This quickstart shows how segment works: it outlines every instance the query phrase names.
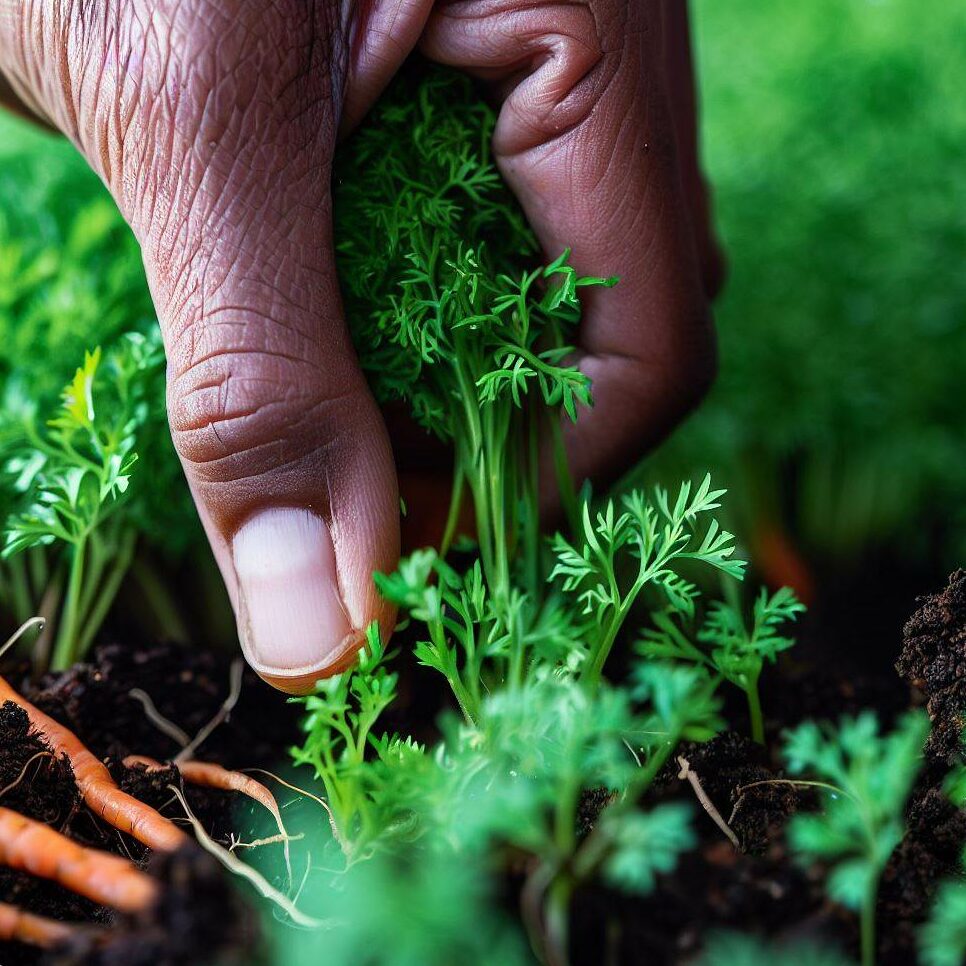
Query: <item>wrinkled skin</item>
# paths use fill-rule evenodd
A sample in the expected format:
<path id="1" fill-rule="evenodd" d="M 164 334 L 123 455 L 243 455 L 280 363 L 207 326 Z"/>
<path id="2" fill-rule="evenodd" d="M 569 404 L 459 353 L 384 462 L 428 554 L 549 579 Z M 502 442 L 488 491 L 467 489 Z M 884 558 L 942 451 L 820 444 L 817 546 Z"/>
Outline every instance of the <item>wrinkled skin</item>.
<path id="1" fill-rule="evenodd" d="M 576 4 L 519 0 L 463 0 L 438 4 L 409 0 L 338 5 L 315 0 L 0 0 L 0 97 L 66 133 L 102 178 L 139 241 L 168 356 L 168 403 L 172 436 L 239 619 L 245 655 L 268 680 L 295 692 L 349 661 L 369 620 L 391 621 L 372 589 L 371 572 L 392 569 L 399 552 L 398 487 L 389 437 L 357 364 L 343 320 L 333 258 L 329 180 L 335 140 L 358 123 L 407 55 L 418 46 L 430 58 L 471 71 L 503 101 L 494 142 L 498 162 L 551 257 L 569 244 L 579 272 L 621 276 L 617 289 L 589 294 L 580 339 L 583 369 L 593 378 L 596 405 L 567 433 L 573 468 L 580 477 L 610 478 L 632 463 L 699 399 L 714 372 L 714 343 L 705 301 L 721 274 L 697 165 L 686 7 L 678 0 L 587 0 Z"/>

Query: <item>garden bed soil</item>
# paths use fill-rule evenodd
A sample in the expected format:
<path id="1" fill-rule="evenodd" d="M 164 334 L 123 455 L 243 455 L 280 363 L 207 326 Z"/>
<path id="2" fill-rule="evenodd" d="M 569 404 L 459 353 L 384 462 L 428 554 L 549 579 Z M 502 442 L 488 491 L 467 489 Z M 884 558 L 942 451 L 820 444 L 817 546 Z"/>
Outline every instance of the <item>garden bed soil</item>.
<path id="1" fill-rule="evenodd" d="M 829 719 L 872 706 L 886 727 L 904 708 L 927 701 L 935 729 L 926 766 L 908 805 L 908 833 L 889 861 L 881 883 L 878 914 L 878 964 L 886 966 L 915 963 L 915 936 L 939 880 L 957 870 L 966 835 L 966 818 L 941 793 L 949 762 L 959 757 L 948 736 L 962 726 L 959 697 L 966 670 L 966 573 L 958 572 L 942 592 L 923 599 L 900 636 L 898 620 L 890 633 L 867 623 L 853 630 L 849 652 L 829 653 L 837 638 L 822 627 L 828 615 L 813 614 L 802 628 L 802 644 L 762 681 L 769 730 L 767 750 L 734 731 L 678 750 L 740 842 L 738 851 L 700 806 L 678 763 L 669 763 L 660 780 L 659 797 L 693 802 L 700 845 L 644 900 L 594 885 L 575 894 L 571 952 L 574 963 L 688 963 L 711 932 L 728 929 L 785 939 L 824 938 L 857 956 L 858 932 L 856 918 L 827 900 L 821 869 L 802 869 L 790 856 L 783 831 L 791 814 L 815 806 L 814 796 L 785 785 L 761 785 L 742 793 L 744 786 L 781 777 L 779 729 L 808 718 Z M 119 764 L 130 753 L 168 760 L 179 748 L 150 722 L 130 691 L 138 687 L 149 693 L 162 714 L 193 735 L 216 713 L 228 690 L 229 660 L 222 655 L 170 646 L 135 649 L 114 645 L 98 649 L 90 662 L 35 682 L 14 673 L 7 678 L 41 709 L 70 728 L 105 762 L 123 788 L 175 818 L 179 812 L 167 787 L 176 777 L 173 771 L 148 775 Z M 199 949 L 212 962 L 250 963 L 257 959 L 254 917 L 211 857 L 192 845 L 171 856 L 152 857 L 146 865 L 165 885 L 159 905 L 144 917 L 117 917 L 106 947 L 83 943 L 44 957 L 22 947 L 0 945 L 2 966 L 42 963 L 98 966 L 196 963 Z M 19 708 L 0 707 L 0 789 L 14 782 L 25 768 L 28 779 L 5 792 L 2 803 L 62 830 L 79 842 L 145 861 L 144 850 L 97 820 L 79 804 L 68 764 L 48 758 Z M 239 703 L 229 719 L 207 739 L 199 756 L 231 768 L 273 767 L 296 735 L 297 711 L 247 671 Z M 47 883 L 0 869 L 0 897 L 30 910 L 75 921 L 108 922 L 112 914 Z M 188 800 L 205 827 L 220 841 L 254 833 L 256 807 L 229 794 L 187 787 Z M 422 674 L 403 682 L 393 721 L 427 737 L 442 700 Z M 610 796 L 603 790 L 587 796 L 578 819 L 589 830 Z M 741 724 L 743 711 L 739 702 L 729 710 L 729 720 Z M 519 883 L 510 879 L 508 903 L 515 906 Z"/>
<path id="2" fill-rule="evenodd" d="M 111 924 L 106 944 L 81 936 L 71 947 L 44 954 L 20 945 L 0 943 L 1 966 L 44 963 L 59 966 L 177 966 L 197 963 L 200 950 L 210 962 L 249 964 L 258 959 L 257 919 L 216 860 L 192 843 L 173 854 L 148 856 L 143 846 L 98 819 L 80 802 L 69 763 L 52 757 L 38 735 L 32 734 L 24 710 L 9 701 L 0 709 L 0 804 L 54 827 L 77 843 L 134 859 L 162 882 L 159 902 L 148 913 L 119 916 L 46 881 L 0 867 L 0 898 L 25 910 L 73 922 Z M 97 648 L 90 661 L 34 682 L 25 668 L 5 667 L 5 677 L 29 701 L 74 732 L 104 762 L 121 788 L 177 821 L 185 817 L 168 786 L 181 783 L 174 768 L 148 774 L 141 768 L 125 768 L 122 760 L 133 753 L 167 761 L 180 751 L 178 744 L 152 723 L 131 690 L 140 689 L 150 696 L 158 711 L 192 737 L 213 718 L 229 693 L 230 658 L 213 652 L 172 645 L 132 648 L 117 644 Z M 275 767 L 296 734 L 297 712 L 251 672 L 245 671 L 238 705 L 199 749 L 197 758 L 230 768 Z M 185 785 L 184 792 L 193 811 L 214 839 L 228 845 L 232 835 L 250 841 L 263 826 L 257 805 L 235 794 Z"/>
<path id="3" fill-rule="evenodd" d="M 779 760 L 780 730 L 807 719 L 830 720 L 868 708 L 876 709 L 885 728 L 905 709 L 926 703 L 933 725 L 926 764 L 907 805 L 907 832 L 882 874 L 877 915 L 877 966 L 907 966 L 916 962 L 916 931 L 925 919 L 938 883 L 959 870 L 966 838 L 966 814 L 952 805 L 942 790 L 949 765 L 961 760 L 960 741 L 966 695 L 966 571 L 957 571 L 940 592 L 920 598 L 900 634 L 898 620 L 889 634 L 869 620 L 850 630 L 840 624 L 837 636 L 826 633 L 828 614 L 813 613 L 801 629 L 799 646 L 763 678 L 762 689 L 769 712 L 767 750 L 736 733 L 725 733 L 705 744 L 680 748 L 707 795 L 740 840 L 741 852 L 735 849 L 709 815 L 705 815 L 676 763 L 668 765 L 661 777 L 663 797 L 691 801 L 698 814 L 699 849 L 682 857 L 674 873 L 660 877 L 658 889 L 644 901 L 596 885 L 577 893 L 572 934 L 573 962 L 589 966 L 600 962 L 682 964 L 696 956 L 708 934 L 727 929 L 781 940 L 818 939 L 837 945 L 858 961 L 858 920 L 827 899 L 821 869 L 806 870 L 794 862 L 783 833 L 788 820 L 797 810 L 817 807 L 812 794 L 781 785 L 759 786 L 741 795 L 744 785 L 783 776 Z M 730 722 L 742 722 L 740 701 L 727 711 Z M 880 580 L 876 588 L 883 601 L 892 601 Z M 838 636 L 851 642 L 851 648 L 838 650 Z"/>

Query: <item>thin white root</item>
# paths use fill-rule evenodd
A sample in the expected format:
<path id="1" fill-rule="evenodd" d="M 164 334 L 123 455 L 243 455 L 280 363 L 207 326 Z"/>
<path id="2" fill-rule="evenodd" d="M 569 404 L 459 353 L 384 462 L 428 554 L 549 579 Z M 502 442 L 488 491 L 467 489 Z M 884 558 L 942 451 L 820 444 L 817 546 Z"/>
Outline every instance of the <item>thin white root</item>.
<path id="1" fill-rule="evenodd" d="M 186 742 L 174 761 L 176 765 L 191 760 L 204 741 L 223 723 L 227 721 L 240 696 L 243 676 L 243 661 L 237 657 L 232 663 L 229 674 L 230 685 L 229 694 L 216 714 L 190 741 Z"/>
<path id="2" fill-rule="evenodd" d="M 128 691 L 128 696 L 141 704 L 149 721 L 158 730 L 172 739 L 182 748 L 189 744 L 190 738 L 188 734 L 176 724 L 160 713 L 149 694 L 139 688 L 134 688 Z"/>
<path id="3" fill-rule="evenodd" d="M 3 645 L 0 645 L 0 657 L 16 644 L 26 632 L 35 627 L 41 630 L 44 628 L 46 621 L 44 617 L 36 616 L 25 621 L 6 641 Z"/>
<path id="4" fill-rule="evenodd" d="M 717 809 L 704 790 L 701 784 L 697 773 L 692 770 L 687 759 L 682 756 L 677 756 L 677 761 L 681 769 L 678 775 L 679 779 L 688 781 L 694 791 L 697 798 L 702 807 L 733 845 L 735 849 L 740 851 L 740 844 L 736 835 Z"/>
<path id="5" fill-rule="evenodd" d="M 176 742 L 182 748 L 174 760 L 176 765 L 192 759 L 200 746 L 218 727 L 228 719 L 240 696 L 243 672 L 243 664 L 240 658 L 232 662 L 229 674 L 230 685 L 227 697 L 211 720 L 201 728 L 193 738 L 179 726 L 163 715 L 157 708 L 149 694 L 139 688 L 130 689 L 129 696 L 142 704 L 147 718 L 156 728 Z"/>
<path id="6" fill-rule="evenodd" d="M 175 795 L 194 829 L 196 837 L 200 845 L 230 872 L 246 880 L 265 898 L 282 910 L 295 924 L 309 928 L 330 928 L 338 923 L 334 920 L 320 920 L 301 912 L 289 898 L 273 886 L 256 870 L 239 859 L 235 855 L 212 839 L 192 811 L 181 791 L 174 786 L 169 786 L 169 790 Z"/>
<path id="7" fill-rule="evenodd" d="M 47 751 L 41 751 L 32 756 L 25 764 L 22 770 L 16 779 L 0 790 L 0 799 L 16 788 L 23 781 L 29 767 L 33 762 L 41 758 L 53 758 L 52 752 Z"/>
<path id="8" fill-rule="evenodd" d="M 308 791 L 285 780 L 270 771 L 259 768 L 252 768 L 245 771 L 263 774 L 271 778 L 280 784 L 316 802 L 326 811 L 333 836 L 343 850 L 347 853 L 347 846 L 338 828 L 331 808 L 325 800 Z"/>
<path id="9" fill-rule="evenodd" d="M 242 794 L 259 804 L 272 815 L 279 832 L 276 840 L 282 844 L 285 863 L 290 888 L 293 880 L 289 842 L 295 840 L 285 828 L 276 799 L 268 788 L 253 778 L 239 771 L 232 771 L 213 763 L 189 761 L 178 764 L 176 760 L 167 766 L 147 756 L 131 755 L 122 760 L 125 767 L 143 767 L 149 771 L 163 770 L 168 767 L 175 767 L 188 784 Z"/>
<path id="10" fill-rule="evenodd" d="M 227 849 L 232 852 L 238 849 L 252 849 L 264 846 L 288 842 L 299 841 L 304 838 L 304 832 L 297 835 L 287 835 L 279 834 L 255 840 L 251 842 L 245 842 L 233 837 L 231 843 Z"/>

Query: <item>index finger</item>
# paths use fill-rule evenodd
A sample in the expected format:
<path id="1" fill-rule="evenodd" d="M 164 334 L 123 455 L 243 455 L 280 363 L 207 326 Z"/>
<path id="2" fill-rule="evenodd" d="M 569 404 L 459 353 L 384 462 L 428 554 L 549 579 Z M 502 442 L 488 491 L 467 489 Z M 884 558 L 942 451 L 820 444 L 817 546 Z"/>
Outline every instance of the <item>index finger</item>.
<path id="1" fill-rule="evenodd" d="M 422 41 L 425 52 L 434 59 L 467 69 L 496 84 L 504 98 L 494 137 L 494 150 L 503 175 L 517 195 L 548 257 L 570 246 L 573 265 L 580 274 L 620 276 L 616 289 L 587 289 L 579 338 L 580 366 L 593 380 L 594 407 L 566 429 L 568 451 L 575 478 L 612 479 L 661 438 L 706 390 L 715 369 L 715 344 L 684 185 L 666 66 L 670 27 L 661 0 L 629 4 L 620 0 L 603 0 L 590 6 L 513 0 L 459 0 L 436 9 Z"/>

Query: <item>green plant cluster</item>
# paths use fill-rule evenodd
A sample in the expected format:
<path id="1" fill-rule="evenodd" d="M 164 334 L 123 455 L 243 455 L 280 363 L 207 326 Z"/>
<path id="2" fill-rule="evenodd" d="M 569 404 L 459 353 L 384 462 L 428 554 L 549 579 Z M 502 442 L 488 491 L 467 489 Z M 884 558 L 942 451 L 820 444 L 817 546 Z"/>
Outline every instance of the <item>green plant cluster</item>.
<path id="1" fill-rule="evenodd" d="M 134 570 L 153 598 L 152 611 L 173 635 L 185 636 L 170 593 L 156 575 L 153 558 L 179 556 L 198 542 L 201 533 L 168 432 L 165 409 L 163 353 L 138 247 L 107 192 L 71 146 L 12 118 L 0 117 L 0 442 L 0 517 L 6 525 L 0 576 L 0 607 L 17 624 L 42 611 L 55 638 L 54 663 L 62 668 L 80 657 L 97 635 L 124 579 Z M 75 379 L 64 390 L 64 380 L 79 366 Z M 150 486 L 140 475 L 149 466 Z M 35 655 L 39 668 L 50 657 Z"/>
<path id="2" fill-rule="evenodd" d="M 35 405 L 16 384 L 8 385 L 2 423 L 12 508 L 6 525 L 3 557 L 15 561 L 10 569 L 10 592 L 19 610 L 29 616 L 36 597 L 63 582 L 64 603 L 52 660 L 54 669 L 64 669 L 84 654 L 99 629 L 129 567 L 139 531 L 136 514 L 118 514 L 138 458 L 134 445 L 144 430 L 163 379 L 163 353 L 157 333 L 151 337 L 129 332 L 104 360 L 100 349 L 85 354 L 84 362 L 63 391 L 59 411 L 43 425 L 38 419 Z M 60 553 L 53 556 L 42 551 L 53 545 Z"/>
<path id="3" fill-rule="evenodd" d="M 504 252 L 530 252 L 529 238 L 503 195 L 496 215 L 486 192 L 502 192 L 468 118 L 481 111 L 467 82 L 432 74 L 415 95 L 402 84 L 343 156 L 344 171 L 361 170 L 383 148 L 394 153 L 382 197 L 363 174 L 364 191 L 343 175 L 342 190 L 388 231 L 397 268 L 371 289 L 356 284 L 348 300 L 353 333 L 381 398 L 403 398 L 426 428 L 454 442 L 455 508 L 465 483 L 472 494 L 478 540 L 448 554 L 452 527 L 442 548 L 418 550 L 376 581 L 381 594 L 399 607 L 415 661 L 446 680 L 454 701 L 430 747 L 382 727 L 396 697 L 397 673 L 375 627 L 359 665 L 320 685 L 306 701 L 305 740 L 293 753 L 297 763 L 310 766 L 326 788 L 331 839 L 312 900 L 320 916 L 351 907 L 346 936 L 356 944 L 382 920 L 363 884 L 399 869 L 410 886 L 405 908 L 422 911 L 441 887 L 437 878 L 415 893 L 429 867 L 464 897 L 467 868 L 488 885 L 431 934 L 407 927 L 399 962 L 490 961 L 466 946 L 470 935 L 482 935 L 511 962 L 527 953 L 492 897 L 510 867 L 525 868 L 519 912 L 533 954 L 547 962 L 567 961 L 569 907 L 575 891 L 596 880 L 627 891 L 647 893 L 695 842 L 686 806 L 648 803 L 648 794 L 681 740 L 705 741 L 724 727 L 718 689 L 726 681 L 747 693 L 754 738 L 765 740 L 758 686 L 763 667 L 794 644 L 782 629 L 804 609 L 788 589 L 758 595 L 748 623 L 738 596 L 708 606 L 693 581 L 696 567 L 719 573 L 727 588 L 743 575 L 731 535 L 718 526 L 721 490 L 684 483 L 673 497 L 660 487 L 594 502 L 560 474 L 561 501 L 576 500 L 570 531 L 543 542 L 529 524 L 537 518 L 535 478 L 524 487 L 538 437 L 509 427 L 579 417 L 593 395 L 567 396 L 580 375 L 546 377 L 506 337 L 538 306 L 560 305 L 553 286 L 572 286 L 562 260 L 523 275 L 499 268 L 486 254 L 493 218 L 505 218 Z M 788 783 L 828 793 L 823 812 L 796 818 L 789 835 L 803 861 L 830 864 L 829 894 L 862 913 L 865 962 L 872 962 L 875 896 L 883 867 L 903 834 L 905 803 L 921 762 L 926 718 L 913 714 L 884 736 L 869 713 L 829 731 L 805 724 L 787 738 Z M 608 680 L 613 644 L 639 626 L 641 602 L 650 618 L 628 674 Z M 370 231 L 356 208 L 341 226 L 342 249 L 354 258 L 368 244 L 372 278 L 377 272 Z M 459 299 L 466 253 L 473 253 L 473 291 L 508 311 L 490 311 L 480 298 Z M 539 361 L 543 345 L 561 346 L 562 323 L 538 330 L 528 351 Z M 796 961 L 843 962 L 834 952 L 795 947 Z M 723 940 L 708 947 L 707 962 L 721 961 L 739 940 Z M 312 940 L 289 936 L 285 950 L 306 958 Z M 750 939 L 739 941 L 748 963 L 767 955 Z M 578 301 L 568 303 L 567 325 L 577 321 Z M 393 949 L 380 949 L 377 961 L 397 962 Z M 558 371 L 567 367 L 564 352 L 551 358 Z M 475 115 L 487 131 L 493 120 L 484 112 Z M 512 388 L 493 392 L 493 378 Z M 495 533 L 508 536 L 496 552 Z"/>
<path id="4" fill-rule="evenodd" d="M 923 763 L 923 746 L 929 731 L 928 716 L 922 711 L 908 713 L 891 734 L 881 735 L 875 714 L 868 711 L 854 718 L 843 718 L 837 729 L 807 722 L 788 734 L 783 753 L 791 774 L 812 776 L 802 782 L 821 791 L 825 800 L 823 814 L 794 816 L 789 829 L 790 847 L 808 863 L 821 862 L 830 866 L 826 887 L 832 899 L 861 913 L 862 964 L 870 966 L 875 962 L 875 911 L 879 880 L 889 858 L 905 833 L 904 808 Z"/>
<path id="5" fill-rule="evenodd" d="M 350 889 L 359 868 L 374 863 L 439 863 L 440 854 L 485 872 L 494 854 L 527 856 L 524 915 L 532 946 L 549 959 L 566 949 L 570 897 L 594 876 L 621 888 L 645 893 L 694 841 L 687 809 L 674 803 L 642 809 L 638 803 L 681 740 L 707 740 L 722 727 L 714 681 L 703 669 L 642 661 L 629 682 L 617 688 L 605 680 L 606 660 L 644 588 L 692 612 L 699 591 L 680 571 L 686 564 L 741 577 L 733 539 L 712 517 L 722 495 L 707 478 L 674 494 L 633 492 L 593 508 L 586 493 L 579 501 L 565 472 L 558 473 L 562 501 L 570 500 L 575 531 L 548 544 L 539 533 L 537 445 L 544 438 L 559 446 L 559 421 L 578 418 L 591 399 L 588 379 L 569 363 L 566 336 L 580 318 L 579 288 L 615 281 L 578 278 L 562 256 L 543 268 L 521 269 L 534 243 L 493 166 L 487 146 L 494 119 L 465 80 L 435 71 L 417 81 L 404 77 L 342 156 L 335 217 L 350 328 L 379 399 L 404 399 L 423 427 L 454 444 L 453 522 L 467 488 L 472 501 L 476 538 L 453 557 L 444 547 L 416 551 L 391 574 L 376 575 L 377 589 L 405 615 L 415 661 L 446 679 L 455 709 L 441 720 L 439 742 L 429 749 L 404 735 L 382 732 L 380 718 L 392 704 L 397 678 L 374 627 L 359 665 L 321 684 L 306 701 L 305 742 L 293 754 L 322 780 L 331 817 L 334 889 Z M 591 835 L 578 835 L 578 814 L 594 789 L 603 802 Z M 443 963 L 451 952 L 438 949 L 426 961 Z"/>

